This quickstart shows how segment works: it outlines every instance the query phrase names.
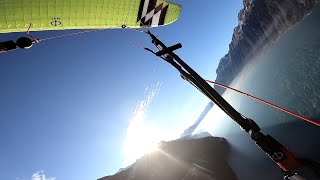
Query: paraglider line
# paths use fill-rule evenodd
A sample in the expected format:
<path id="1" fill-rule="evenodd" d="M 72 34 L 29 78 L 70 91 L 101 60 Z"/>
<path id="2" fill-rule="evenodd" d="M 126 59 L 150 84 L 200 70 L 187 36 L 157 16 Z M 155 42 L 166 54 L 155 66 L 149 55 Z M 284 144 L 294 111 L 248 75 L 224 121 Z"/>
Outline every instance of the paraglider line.
<path id="1" fill-rule="evenodd" d="M 146 47 L 139 43 L 138 45 L 138 43 L 130 42 L 132 44 L 138 47 L 139 48 L 145 49 Z"/>
<path id="2" fill-rule="evenodd" d="M 59 38 L 71 36 L 81 34 L 93 32 L 107 30 L 105 29 L 92 29 L 94 30 L 81 31 L 73 33 L 66 34 L 55 36 L 44 38 L 39 40 L 42 41 L 49 40 Z"/>
<path id="3" fill-rule="evenodd" d="M 27 30 L 27 34 L 30 38 L 31 36 L 31 40 L 32 38 L 35 42 L 39 43 L 40 41 L 40 39 L 38 38 L 36 38 L 30 34 L 30 31 L 32 27 L 32 23 L 31 22 Z"/>
<path id="4" fill-rule="evenodd" d="M 146 33 L 146 31 L 134 28 L 131 28 L 126 26 L 126 28 L 131 30 L 136 31 L 142 33 Z"/>
<path id="5" fill-rule="evenodd" d="M 30 34 L 30 31 L 32 27 L 32 23 L 31 22 L 27 30 L 27 35 L 32 38 L 35 42 L 39 43 L 41 41 L 49 40 L 54 39 L 66 37 L 76 35 L 88 33 L 92 32 L 101 31 L 108 30 L 106 29 L 95 29 L 84 31 L 82 31 L 71 33 L 59 35 L 45 38 L 36 38 Z M 137 29 L 131 28 L 128 29 L 130 29 L 138 32 L 145 33 L 145 31 Z M 122 25 L 122 28 L 128 28 L 126 25 Z"/>
<path id="6" fill-rule="evenodd" d="M 281 107 L 264 100 L 249 94 L 236 89 L 230 87 L 216 82 L 210 80 L 206 80 L 207 82 L 212 83 L 220 87 L 227 89 L 229 89 L 244 95 L 256 100 L 267 105 L 279 110 L 296 117 L 303 120 L 320 127 L 320 123 L 307 118 L 300 115 L 296 113 L 290 111 Z"/>
<path id="7" fill-rule="evenodd" d="M 122 28 L 126 28 L 126 26 L 127 28 L 126 23 L 130 14 L 132 8 L 132 4 L 133 0 L 131 0 L 129 10 L 127 14 L 123 23 Z"/>
<path id="8" fill-rule="evenodd" d="M 28 36 L 32 38 L 35 42 L 39 43 L 41 41 L 49 40 L 59 38 L 71 36 L 81 34 L 93 32 L 98 31 L 102 31 L 107 29 L 96 29 L 84 31 L 82 31 L 71 33 L 59 35 L 45 38 L 39 39 L 41 38 L 36 38 L 30 34 L 30 31 L 32 27 L 32 23 L 30 23 L 29 28 L 28 26 L 27 32 L 26 32 Z"/>
<path id="9" fill-rule="evenodd" d="M 65 34 L 54 36 L 49 37 L 45 38 L 35 38 L 35 37 L 31 35 L 30 31 L 32 27 L 32 23 L 31 22 L 27 30 L 27 35 L 33 39 L 33 41 L 38 43 L 42 41 L 50 40 L 60 38 L 67 37 L 75 35 L 83 34 L 92 32 L 101 31 L 108 30 L 104 28 L 102 29 L 94 29 L 90 30 L 82 31 L 71 33 Z M 131 28 L 128 29 L 133 30 L 141 33 L 145 33 L 147 32 L 142 30 Z M 141 48 L 146 49 L 143 45 L 139 44 L 139 45 L 135 43 L 131 43 Z M 121 25 L 125 28 L 129 28 L 125 25 Z"/>

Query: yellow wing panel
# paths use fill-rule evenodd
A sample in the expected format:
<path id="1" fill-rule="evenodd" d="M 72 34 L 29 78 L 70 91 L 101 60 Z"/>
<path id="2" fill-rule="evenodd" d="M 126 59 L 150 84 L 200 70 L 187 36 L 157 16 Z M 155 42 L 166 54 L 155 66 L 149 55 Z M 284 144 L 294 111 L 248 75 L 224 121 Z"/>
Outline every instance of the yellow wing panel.
<path id="1" fill-rule="evenodd" d="M 137 28 L 143 26 L 150 26 L 154 27 L 169 24 L 178 19 L 181 11 L 181 6 L 176 4 L 161 0 L 2 0 L 0 8 L 0 33 L 19 32 L 26 32 L 31 22 L 32 24 L 32 31 L 58 30 L 73 29 L 89 29 L 112 28 L 121 28 L 123 24 L 128 27 Z"/>

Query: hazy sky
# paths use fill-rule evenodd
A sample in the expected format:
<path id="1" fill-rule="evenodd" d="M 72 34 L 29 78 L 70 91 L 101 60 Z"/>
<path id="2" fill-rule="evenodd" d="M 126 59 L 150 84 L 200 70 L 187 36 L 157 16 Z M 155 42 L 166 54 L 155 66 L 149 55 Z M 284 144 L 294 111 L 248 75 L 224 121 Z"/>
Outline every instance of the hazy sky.
<path id="1" fill-rule="evenodd" d="M 133 146 L 142 146 L 144 142 L 149 142 L 172 139 L 180 135 L 186 127 L 196 119 L 203 109 L 208 101 L 188 83 L 183 81 L 177 72 L 166 63 L 133 45 L 133 43 L 141 44 L 152 47 L 148 37 L 141 33 L 129 30 L 108 30 L 47 41 L 37 44 L 29 50 L 19 50 L 0 54 L 0 179 L 22 180 L 27 179 L 54 179 L 58 180 L 71 179 L 83 180 L 94 179 L 111 174 L 133 161 L 140 149 Z M 204 77 L 210 79 L 215 79 L 215 71 L 219 61 L 227 52 L 233 30 L 237 23 L 237 14 L 242 7 L 242 0 L 219 1 L 205 0 L 199 1 L 179 0 L 183 7 L 181 18 L 176 22 L 168 26 L 152 30 L 167 44 L 182 43 L 183 48 L 177 51 L 180 56 Z M 70 31 L 54 31 L 52 32 L 37 32 L 32 35 L 42 38 L 60 34 L 69 33 Z M 13 33 L 11 34 L 0 34 L 0 40 L 15 40 L 25 33 Z M 128 153 L 128 147 L 133 151 Z"/>

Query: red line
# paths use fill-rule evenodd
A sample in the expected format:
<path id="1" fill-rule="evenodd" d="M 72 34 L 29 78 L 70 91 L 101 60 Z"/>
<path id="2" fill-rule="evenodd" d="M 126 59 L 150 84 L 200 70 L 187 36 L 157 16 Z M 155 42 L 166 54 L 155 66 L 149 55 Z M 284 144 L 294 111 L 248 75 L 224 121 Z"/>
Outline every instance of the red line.
<path id="1" fill-rule="evenodd" d="M 221 87 L 235 91 L 239 93 L 247 96 L 260 102 L 270 106 L 286 113 L 296 117 L 313 124 L 320 127 L 320 123 L 307 118 L 296 113 L 290 111 L 281 107 L 264 100 L 249 94 L 233 88 L 227 86 L 213 81 L 207 80 L 206 81 L 214 84 Z"/>
<path id="2" fill-rule="evenodd" d="M 32 27 L 32 23 L 31 22 L 27 30 L 27 35 L 34 39 L 37 42 L 48 40 L 59 38 L 71 36 L 81 34 L 93 32 L 98 31 L 102 31 L 107 29 L 101 28 L 103 29 L 94 29 L 90 30 L 82 31 L 71 33 L 65 34 L 54 36 L 49 37 L 40 39 L 41 38 L 36 38 L 31 35 L 30 32 L 30 31 Z"/>
<path id="3" fill-rule="evenodd" d="M 56 36 L 49 37 L 41 39 L 40 40 L 42 41 L 54 39 L 59 38 L 71 36 L 81 34 L 93 32 L 98 31 L 102 31 L 107 29 L 92 29 L 94 30 L 89 30 L 76 32 L 67 34 L 64 34 Z"/>
<path id="4" fill-rule="evenodd" d="M 30 31 L 32 27 L 32 23 L 31 22 L 27 30 L 27 35 L 37 42 L 38 44 L 40 41 L 40 39 L 38 38 L 33 37 L 30 33 Z"/>

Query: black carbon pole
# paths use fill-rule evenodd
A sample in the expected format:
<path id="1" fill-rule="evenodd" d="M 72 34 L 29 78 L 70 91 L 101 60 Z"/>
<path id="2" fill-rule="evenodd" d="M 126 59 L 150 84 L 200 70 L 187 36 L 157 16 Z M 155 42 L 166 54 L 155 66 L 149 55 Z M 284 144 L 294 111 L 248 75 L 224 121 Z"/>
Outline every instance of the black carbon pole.
<path id="1" fill-rule="evenodd" d="M 206 93 L 210 94 L 212 98 L 209 98 L 217 105 L 235 121 L 247 132 L 249 132 L 252 127 L 252 123 L 245 117 L 238 112 L 216 91 L 199 75 L 190 67 L 178 56 L 173 52 L 171 51 L 167 51 L 168 47 L 164 44 L 155 36 L 152 33 L 148 32 L 146 33 L 152 38 L 153 42 L 156 46 L 160 46 L 163 48 L 162 51 L 166 50 L 166 53 L 169 55 L 181 65 L 203 88 L 203 89 Z M 161 54 L 163 53 L 158 53 Z"/>

